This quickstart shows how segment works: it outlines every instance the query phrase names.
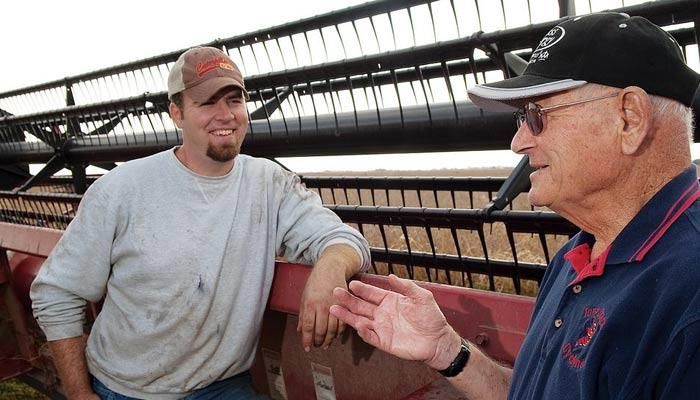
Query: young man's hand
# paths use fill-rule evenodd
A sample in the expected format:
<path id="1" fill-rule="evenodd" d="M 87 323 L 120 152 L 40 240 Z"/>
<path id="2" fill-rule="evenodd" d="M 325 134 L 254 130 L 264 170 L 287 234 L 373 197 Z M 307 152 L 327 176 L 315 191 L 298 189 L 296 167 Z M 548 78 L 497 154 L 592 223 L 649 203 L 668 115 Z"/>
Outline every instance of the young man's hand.
<path id="1" fill-rule="evenodd" d="M 328 348 L 334 339 L 342 334 L 345 329 L 345 324 L 329 312 L 331 306 L 336 302 L 332 292 L 336 288 L 347 289 L 347 280 L 359 271 L 361 266 L 361 260 L 355 249 L 346 245 L 333 245 L 326 248 L 314 267 L 304 289 L 302 296 L 297 329 L 302 335 L 302 344 L 306 352 L 313 346 Z"/>

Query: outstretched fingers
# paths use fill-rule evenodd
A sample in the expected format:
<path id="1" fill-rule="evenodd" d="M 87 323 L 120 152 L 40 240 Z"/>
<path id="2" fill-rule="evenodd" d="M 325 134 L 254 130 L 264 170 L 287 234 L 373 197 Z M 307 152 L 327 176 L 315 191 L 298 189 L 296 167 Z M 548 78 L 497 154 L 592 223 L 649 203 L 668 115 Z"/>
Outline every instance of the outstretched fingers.
<path id="1" fill-rule="evenodd" d="M 339 304 L 354 314 L 372 319 L 377 306 L 361 298 L 354 295 L 348 291 L 342 288 L 335 288 L 333 291 L 333 296 Z"/>
<path id="2" fill-rule="evenodd" d="M 354 313 L 341 305 L 334 305 L 330 307 L 330 314 L 349 325 L 356 330 L 358 334 L 364 341 L 373 346 L 378 347 L 380 343 L 379 338 L 372 328 L 373 324 L 372 320 L 366 317 Z"/>
<path id="3" fill-rule="evenodd" d="M 369 321 L 367 318 L 353 313 L 343 306 L 339 305 L 332 305 L 330 308 L 330 314 L 357 330 L 360 325 L 366 325 Z"/>
<path id="4" fill-rule="evenodd" d="M 391 274 L 388 279 L 392 290 L 409 298 L 415 299 L 419 299 L 424 298 L 431 295 L 430 291 L 426 289 L 422 288 L 412 281 L 407 279 L 401 279 L 395 275 Z"/>
<path id="5" fill-rule="evenodd" d="M 355 280 L 350 282 L 348 286 L 350 291 L 353 295 L 366 301 L 372 304 L 376 305 L 380 304 L 384 300 L 387 295 L 391 294 L 391 292 L 387 290 L 380 288 L 376 286 L 370 285 L 360 281 Z"/>

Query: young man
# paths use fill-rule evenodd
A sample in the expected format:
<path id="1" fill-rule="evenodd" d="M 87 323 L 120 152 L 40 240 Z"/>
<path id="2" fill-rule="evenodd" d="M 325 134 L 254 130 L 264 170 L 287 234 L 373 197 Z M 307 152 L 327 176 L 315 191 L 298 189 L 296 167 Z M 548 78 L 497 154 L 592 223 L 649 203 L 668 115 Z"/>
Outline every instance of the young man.
<path id="1" fill-rule="evenodd" d="M 85 194 L 75 218 L 40 271 L 31 289 L 34 313 L 47 338 L 66 393 L 70 399 L 110 398 L 187 399 L 223 398 L 246 399 L 255 397 L 247 371 L 253 362 L 264 310 L 274 274 L 275 257 L 279 254 L 292 261 L 315 264 L 303 294 L 299 323 L 304 347 L 329 345 L 345 326 L 328 313 L 334 287 L 346 287 L 346 280 L 369 265 L 369 249 L 363 237 L 322 206 L 319 197 L 302 186 L 298 177 L 270 161 L 239 154 L 248 127 L 247 94 L 240 71 L 226 54 L 215 48 L 199 47 L 186 51 L 173 66 L 168 79 L 171 118 L 182 131 L 182 146 L 121 165 L 95 182 Z M 97 301 L 107 294 L 85 346 L 82 336 L 86 301 Z"/>
<path id="2" fill-rule="evenodd" d="M 541 41 L 522 76 L 472 88 L 468 95 L 478 105 L 488 108 L 517 108 L 518 129 L 511 146 L 514 152 L 528 155 L 533 168 L 529 198 L 534 205 L 547 206 L 583 229 L 558 252 L 544 276 L 529 330 L 512 370 L 490 360 L 475 346 L 465 341 L 448 325 L 430 293 L 411 282 L 390 277 L 393 292 L 352 281 L 350 291 L 334 289 L 340 305 L 331 306 L 331 313 L 354 327 L 366 342 L 405 359 L 420 360 L 443 373 L 471 399 L 692 399 L 700 392 L 700 190 L 695 166 L 691 163 L 689 142 L 693 131 L 691 105 L 700 77 L 686 65 L 678 45 L 670 35 L 643 18 L 614 13 L 601 13 L 569 19 L 551 30 Z"/>

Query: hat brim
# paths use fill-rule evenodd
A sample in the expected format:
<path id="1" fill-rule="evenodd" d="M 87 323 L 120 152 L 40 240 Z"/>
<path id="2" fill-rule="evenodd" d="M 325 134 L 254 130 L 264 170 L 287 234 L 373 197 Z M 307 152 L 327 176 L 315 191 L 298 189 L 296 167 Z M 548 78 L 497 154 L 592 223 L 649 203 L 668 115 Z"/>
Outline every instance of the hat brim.
<path id="1" fill-rule="evenodd" d="M 534 75 L 523 75 L 497 82 L 484 84 L 475 86 L 468 90 L 468 95 L 472 102 L 483 109 L 498 111 L 508 111 L 519 107 L 525 100 L 575 88 L 585 85 L 586 81 L 570 79 L 555 79 L 542 77 Z"/>
<path id="2" fill-rule="evenodd" d="M 185 90 L 186 94 L 195 101 L 199 103 L 203 103 L 209 100 L 212 96 L 225 87 L 230 86 L 236 87 L 242 90 L 242 93 L 246 100 L 249 100 L 249 96 L 245 88 L 241 83 L 230 77 L 215 77 L 206 80 L 201 83 L 186 89 Z"/>

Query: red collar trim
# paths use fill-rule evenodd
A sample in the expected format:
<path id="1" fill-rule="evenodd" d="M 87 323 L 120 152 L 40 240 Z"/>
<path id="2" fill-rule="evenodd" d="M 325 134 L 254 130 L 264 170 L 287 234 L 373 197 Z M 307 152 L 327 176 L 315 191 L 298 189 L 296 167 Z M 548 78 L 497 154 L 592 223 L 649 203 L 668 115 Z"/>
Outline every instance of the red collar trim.
<path id="1" fill-rule="evenodd" d="M 609 245 L 595 260 L 590 261 L 591 249 L 588 243 L 584 243 L 569 251 L 564 255 L 564 259 L 570 262 L 577 275 L 569 285 L 573 285 L 578 283 L 589 277 L 602 276 L 604 273 L 606 261 L 611 248 Z"/>
<path id="2" fill-rule="evenodd" d="M 669 228 L 700 196 L 700 189 L 696 180 L 680 197 L 673 205 L 657 228 L 645 241 L 642 245 L 633 255 L 628 262 L 637 261 L 637 262 L 642 261 L 645 256 Z"/>

